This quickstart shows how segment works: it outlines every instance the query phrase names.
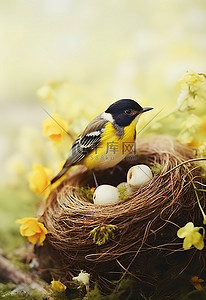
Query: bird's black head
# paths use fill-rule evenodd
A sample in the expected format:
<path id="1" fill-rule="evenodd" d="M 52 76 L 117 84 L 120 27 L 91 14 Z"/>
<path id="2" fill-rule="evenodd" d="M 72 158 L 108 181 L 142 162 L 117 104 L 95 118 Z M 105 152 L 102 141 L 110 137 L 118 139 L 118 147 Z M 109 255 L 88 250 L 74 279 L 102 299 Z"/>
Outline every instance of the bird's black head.
<path id="1" fill-rule="evenodd" d="M 124 127 L 129 125 L 138 115 L 144 112 L 151 110 L 153 108 L 146 107 L 144 108 L 140 106 L 137 102 L 131 99 L 121 99 L 110 105 L 105 112 L 108 113 L 110 113 L 117 124 Z"/>

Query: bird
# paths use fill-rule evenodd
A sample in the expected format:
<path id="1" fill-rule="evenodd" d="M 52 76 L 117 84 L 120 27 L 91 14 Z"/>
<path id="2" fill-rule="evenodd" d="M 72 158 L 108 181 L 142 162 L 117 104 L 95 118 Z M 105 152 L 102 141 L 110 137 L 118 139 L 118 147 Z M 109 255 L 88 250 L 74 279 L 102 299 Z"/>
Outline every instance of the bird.
<path id="1" fill-rule="evenodd" d="M 95 118 L 88 124 L 83 132 L 73 143 L 67 158 L 60 172 L 51 180 L 51 185 L 59 179 L 68 171 L 70 167 L 79 164 L 85 165 L 90 170 L 92 170 L 96 187 L 98 185 L 94 171 L 98 170 L 103 170 L 114 167 L 126 157 L 131 150 L 131 147 L 125 147 L 127 143 L 135 143 L 136 137 L 136 125 L 142 113 L 149 111 L 154 108 L 150 107 L 142 107 L 137 101 L 130 99 L 121 99 L 111 104 L 103 113 L 102 113 Z"/>

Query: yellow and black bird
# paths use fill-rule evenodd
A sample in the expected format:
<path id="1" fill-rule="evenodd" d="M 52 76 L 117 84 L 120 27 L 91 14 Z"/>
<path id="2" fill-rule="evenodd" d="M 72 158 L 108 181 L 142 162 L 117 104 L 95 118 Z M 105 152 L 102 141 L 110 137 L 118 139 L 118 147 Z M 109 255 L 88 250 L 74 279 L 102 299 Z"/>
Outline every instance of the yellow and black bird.
<path id="1" fill-rule="evenodd" d="M 51 185 L 65 174 L 71 166 L 78 164 L 82 164 L 93 171 L 106 169 L 114 166 L 124 159 L 130 151 L 124 147 L 125 143 L 134 143 L 136 139 L 136 124 L 141 114 L 152 109 L 151 107 L 142 107 L 135 101 L 131 99 L 122 99 L 115 102 L 108 107 L 105 112 L 102 113 L 90 122 L 84 131 L 74 143 L 66 161 L 61 171 L 51 180 Z"/>

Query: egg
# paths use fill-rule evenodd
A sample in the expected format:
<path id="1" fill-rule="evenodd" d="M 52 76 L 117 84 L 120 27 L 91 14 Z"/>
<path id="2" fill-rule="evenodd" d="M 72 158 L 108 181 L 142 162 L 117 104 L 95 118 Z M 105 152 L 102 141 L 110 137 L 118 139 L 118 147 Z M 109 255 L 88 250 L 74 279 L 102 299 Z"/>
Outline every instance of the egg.
<path id="1" fill-rule="evenodd" d="M 109 185 L 101 185 L 97 187 L 93 195 L 93 200 L 94 204 L 105 205 L 109 204 L 113 204 L 119 201 L 119 193 L 117 188 L 113 186 Z"/>
<path id="2" fill-rule="evenodd" d="M 149 181 L 153 178 L 153 175 L 151 170 L 148 166 L 143 164 L 138 164 L 140 165 L 136 165 L 130 168 L 127 174 L 127 182 L 132 189 L 138 188 L 139 187 L 143 184 L 147 183 Z"/>

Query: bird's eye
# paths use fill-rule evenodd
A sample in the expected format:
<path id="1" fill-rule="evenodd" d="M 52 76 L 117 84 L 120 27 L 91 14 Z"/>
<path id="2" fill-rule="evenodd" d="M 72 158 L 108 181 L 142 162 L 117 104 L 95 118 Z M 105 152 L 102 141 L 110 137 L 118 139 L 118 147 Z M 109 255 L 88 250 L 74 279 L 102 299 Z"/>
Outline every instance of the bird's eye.
<path id="1" fill-rule="evenodd" d="M 125 114 L 129 115 L 133 115 L 131 114 L 133 113 L 131 109 L 127 109 L 126 111 L 125 109 Z"/>

